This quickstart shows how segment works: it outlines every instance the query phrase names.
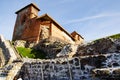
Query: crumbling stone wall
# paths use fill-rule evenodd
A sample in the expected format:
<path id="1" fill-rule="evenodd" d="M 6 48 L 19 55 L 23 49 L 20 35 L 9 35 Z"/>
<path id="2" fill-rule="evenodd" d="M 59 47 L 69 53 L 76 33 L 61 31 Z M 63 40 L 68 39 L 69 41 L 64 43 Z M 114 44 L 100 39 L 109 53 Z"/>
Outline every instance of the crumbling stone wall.
<path id="1" fill-rule="evenodd" d="M 5 62 L 2 62 L 5 64 L 9 61 L 10 57 L 11 57 L 9 53 L 8 55 L 9 52 L 7 48 L 6 49 L 5 40 L 2 35 L 1 37 L 0 35 L 0 43 L 1 53 L 1 57 L 4 58 Z M 3 55 L 3 56 L 2 57 L 2 55 Z"/>
<path id="2" fill-rule="evenodd" d="M 106 77 L 107 77 L 107 80 L 112 79 L 117 80 L 115 79 L 120 79 L 119 74 L 120 67 L 119 69 L 120 64 L 120 60 L 119 58 L 120 54 L 116 53 L 115 54 L 111 54 L 97 55 L 89 56 L 77 57 L 69 58 L 65 57 L 53 59 L 48 59 L 44 60 L 38 59 L 24 59 L 24 63 L 21 69 L 17 76 L 16 74 L 16 79 L 22 78 L 24 80 L 90 80 L 100 80 Z M 108 67 L 109 64 L 111 64 L 111 62 L 113 67 Z M 111 58 L 111 57 L 114 57 L 112 61 Z M 111 70 L 112 72 L 114 74 L 111 74 Z M 109 79 L 109 75 L 111 76 Z M 104 67 L 107 66 L 106 68 Z M 101 77 L 103 78 L 100 78 Z"/>
<path id="3" fill-rule="evenodd" d="M 85 67 L 82 69 L 81 68 L 80 60 L 79 58 L 75 58 L 70 60 L 67 60 L 67 58 L 59 58 L 61 59 L 49 60 L 31 60 L 30 59 L 28 60 L 27 58 L 18 76 L 16 77 L 21 78 L 24 80 L 30 80 L 28 79 L 33 80 L 77 80 L 89 78 L 93 75 L 89 75 L 89 73 L 91 73 L 90 70 L 91 68 L 95 68 L 91 66 L 86 64 L 81 67 Z M 83 77 L 84 73 L 81 72 L 89 72 L 87 73 L 86 73 L 88 76 Z M 87 67 L 88 66 L 90 67 Z"/>
<path id="4" fill-rule="evenodd" d="M 0 47 L 2 50 L 1 49 L 2 53 L 1 51 L 1 57 L 5 59 L 1 59 L 5 61 L 6 62 L 2 62 L 6 64 L 7 62 L 11 62 L 17 59 L 19 58 L 17 57 L 21 58 L 20 57 L 13 46 L 12 45 L 10 41 L 4 39 L 4 37 L 0 35 Z"/>
<path id="5" fill-rule="evenodd" d="M 0 67 L 4 65 L 5 65 L 6 61 L 1 48 L 0 49 Z"/>
<path id="6" fill-rule="evenodd" d="M 24 80 L 85 80 L 90 79 L 95 80 L 95 78 L 93 78 L 92 70 L 96 68 L 96 67 L 98 68 L 102 67 L 100 66 L 106 59 L 107 58 L 103 55 L 99 56 L 83 57 L 79 57 L 69 58 L 65 57 L 53 59 L 39 60 L 41 59 L 24 59 L 24 64 L 21 69 L 21 70 L 17 76 L 16 74 L 16 78 L 22 78 Z M 99 60 L 99 64 L 98 62 Z"/>

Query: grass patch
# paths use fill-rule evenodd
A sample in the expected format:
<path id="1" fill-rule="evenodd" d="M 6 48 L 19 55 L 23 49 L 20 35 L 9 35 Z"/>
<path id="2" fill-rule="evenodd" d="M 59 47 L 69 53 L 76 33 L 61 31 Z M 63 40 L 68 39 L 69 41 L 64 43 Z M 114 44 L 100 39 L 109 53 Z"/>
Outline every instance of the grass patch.
<path id="1" fill-rule="evenodd" d="M 107 37 L 110 38 L 116 39 L 120 38 L 120 34 L 116 34 L 111 36 Z"/>
<path id="2" fill-rule="evenodd" d="M 35 58 L 45 59 L 45 55 L 46 56 L 44 52 L 42 51 L 29 48 L 19 47 L 17 47 L 17 49 L 21 56 L 22 55 L 24 57 L 32 58 L 37 59 Z"/>
<path id="3" fill-rule="evenodd" d="M 93 41 L 95 43 L 103 39 L 104 38 L 99 38 L 101 39 L 97 39 Z"/>
<path id="4" fill-rule="evenodd" d="M 104 37 L 106 38 L 119 39 L 120 37 L 120 32 L 119 34 L 115 34 L 107 37 Z M 105 38 L 100 38 L 101 39 L 97 39 L 93 41 L 94 43 L 99 41 L 103 39 Z"/>

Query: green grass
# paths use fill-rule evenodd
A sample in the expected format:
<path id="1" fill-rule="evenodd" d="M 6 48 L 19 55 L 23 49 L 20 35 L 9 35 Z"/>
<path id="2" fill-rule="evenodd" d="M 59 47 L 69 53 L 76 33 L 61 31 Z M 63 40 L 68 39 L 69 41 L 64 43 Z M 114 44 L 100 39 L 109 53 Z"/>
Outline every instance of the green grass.
<path id="1" fill-rule="evenodd" d="M 30 48 L 18 47 L 17 48 L 17 49 L 21 56 L 22 55 L 24 57 L 32 58 L 37 59 L 35 58 L 45 59 L 45 55 L 46 57 L 45 53 L 39 50 L 32 49 Z"/>
<path id="2" fill-rule="evenodd" d="M 99 38 L 101 39 L 97 39 L 93 41 L 95 43 L 103 39 L 104 38 Z"/>
<path id="3" fill-rule="evenodd" d="M 120 37 L 120 32 L 119 34 L 115 34 L 107 37 L 104 37 L 106 38 L 119 39 Z M 99 41 L 103 39 L 105 38 L 100 38 L 101 39 L 97 39 L 93 41 L 94 43 Z"/>
<path id="4" fill-rule="evenodd" d="M 120 38 L 120 33 L 118 34 L 117 34 L 107 37 L 110 38 L 116 39 Z"/>

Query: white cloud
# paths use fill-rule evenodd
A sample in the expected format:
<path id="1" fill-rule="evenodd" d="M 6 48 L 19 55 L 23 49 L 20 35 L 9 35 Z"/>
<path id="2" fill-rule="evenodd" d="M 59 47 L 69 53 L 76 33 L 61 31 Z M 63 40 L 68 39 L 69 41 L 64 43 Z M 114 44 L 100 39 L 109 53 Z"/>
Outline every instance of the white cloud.
<path id="1" fill-rule="evenodd" d="M 63 24 L 68 24 L 81 22 L 90 20 L 95 19 L 97 19 L 107 17 L 120 16 L 120 13 L 101 13 L 103 14 L 99 14 L 92 16 L 90 16 L 79 19 L 75 19 L 67 21 L 65 21 L 67 22 Z"/>
<path id="2" fill-rule="evenodd" d="M 92 40 L 103 37 L 118 33 L 119 33 L 120 27 L 120 23 L 119 25 L 120 21 L 119 16 L 118 18 L 114 17 L 116 18 L 112 17 L 111 19 L 106 19 L 108 20 L 104 19 L 106 20 L 101 19 L 103 20 L 96 22 L 98 21 L 94 22 L 91 21 L 87 22 L 88 23 L 82 26 L 84 31 L 85 31 L 84 34 L 86 36 L 86 40 Z"/>
<path id="3" fill-rule="evenodd" d="M 119 33 L 120 27 L 120 23 L 119 25 L 120 21 L 120 13 L 103 13 L 105 14 L 100 14 L 93 16 L 91 16 L 80 19 L 71 20 L 67 22 L 67 25 L 70 25 L 70 28 L 72 28 L 78 32 L 78 33 L 82 34 L 85 39 L 85 40 L 89 41 L 87 40 L 92 40 L 103 37 L 114 34 Z"/>

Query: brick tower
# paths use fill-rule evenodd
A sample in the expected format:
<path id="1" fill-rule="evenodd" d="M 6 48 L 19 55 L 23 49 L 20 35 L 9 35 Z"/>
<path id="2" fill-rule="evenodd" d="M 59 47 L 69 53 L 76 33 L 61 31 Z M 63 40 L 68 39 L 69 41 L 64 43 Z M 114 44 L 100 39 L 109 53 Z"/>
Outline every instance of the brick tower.
<path id="1" fill-rule="evenodd" d="M 26 35 L 23 33 L 27 32 L 25 30 L 26 27 L 28 29 L 33 21 L 34 19 L 34 18 L 38 17 L 38 12 L 41 10 L 34 4 L 32 3 L 28 5 L 21 9 L 16 12 L 17 16 L 17 17 L 14 29 L 13 36 L 12 40 L 14 41 L 15 40 L 22 40 L 20 39 L 26 40 L 24 39 L 28 37 L 23 37 Z"/>

